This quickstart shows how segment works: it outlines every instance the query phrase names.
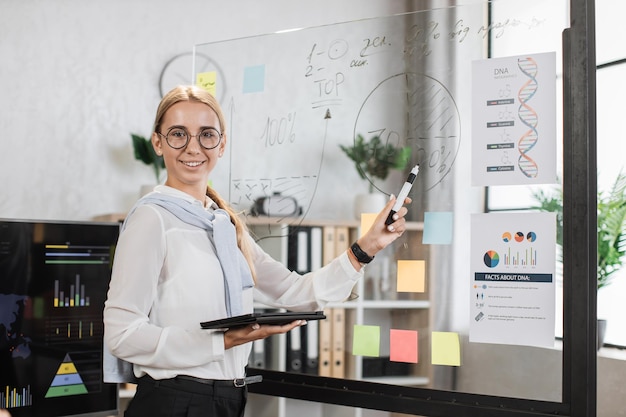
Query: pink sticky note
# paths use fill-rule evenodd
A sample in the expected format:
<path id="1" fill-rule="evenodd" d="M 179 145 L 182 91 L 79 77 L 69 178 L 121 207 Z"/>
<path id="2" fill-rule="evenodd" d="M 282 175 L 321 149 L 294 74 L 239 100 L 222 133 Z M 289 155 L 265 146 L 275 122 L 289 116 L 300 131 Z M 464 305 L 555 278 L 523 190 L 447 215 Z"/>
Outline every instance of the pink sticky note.
<path id="1" fill-rule="evenodd" d="M 418 331 L 406 330 L 390 329 L 390 361 L 413 363 L 418 363 Z"/>

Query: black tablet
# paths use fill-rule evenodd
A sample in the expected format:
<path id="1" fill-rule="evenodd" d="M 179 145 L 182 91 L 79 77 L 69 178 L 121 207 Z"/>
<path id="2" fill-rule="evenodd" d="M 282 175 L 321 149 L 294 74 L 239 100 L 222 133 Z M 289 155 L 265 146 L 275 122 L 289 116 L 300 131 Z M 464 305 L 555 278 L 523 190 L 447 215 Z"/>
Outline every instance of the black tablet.
<path id="1" fill-rule="evenodd" d="M 268 324 L 281 325 L 290 323 L 296 320 L 319 320 L 327 318 L 322 311 L 310 311 L 306 312 L 282 312 L 260 313 L 254 313 L 200 323 L 202 329 L 221 329 L 239 327 L 249 325 L 254 323 L 263 324 Z"/>

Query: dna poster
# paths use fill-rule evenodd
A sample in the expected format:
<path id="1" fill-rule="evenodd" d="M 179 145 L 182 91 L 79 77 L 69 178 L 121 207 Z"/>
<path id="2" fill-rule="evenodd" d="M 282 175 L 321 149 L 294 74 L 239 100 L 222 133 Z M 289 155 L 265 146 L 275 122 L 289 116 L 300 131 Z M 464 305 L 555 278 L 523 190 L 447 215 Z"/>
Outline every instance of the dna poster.
<path id="1" fill-rule="evenodd" d="M 524 55 L 493 59 L 475 60 L 472 64 L 472 186 L 549 184 L 556 183 L 556 150 L 557 142 L 556 119 L 556 53 L 550 52 L 532 55 Z"/>
<path id="2" fill-rule="evenodd" d="M 471 259 L 469 336 L 470 342 L 547 347 L 554 347 L 555 321 L 556 215 L 551 213 L 477 213 L 471 215 Z"/>

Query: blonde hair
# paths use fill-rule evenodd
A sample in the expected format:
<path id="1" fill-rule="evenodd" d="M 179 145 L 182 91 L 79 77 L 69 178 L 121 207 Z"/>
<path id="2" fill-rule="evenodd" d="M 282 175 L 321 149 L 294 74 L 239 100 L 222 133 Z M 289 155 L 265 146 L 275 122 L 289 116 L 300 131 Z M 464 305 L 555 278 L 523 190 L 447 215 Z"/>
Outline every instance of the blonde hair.
<path id="1" fill-rule="evenodd" d="M 220 131 L 224 136 L 226 133 L 226 124 L 222 109 L 217 100 L 214 96 L 202 88 L 194 86 L 178 86 L 167 93 L 162 99 L 158 107 L 153 127 L 154 132 L 160 133 L 161 122 L 168 109 L 175 104 L 182 101 L 193 101 L 205 104 L 215 112 L 218 118 Z M 256 283 L 256 274 L 252 258 L 250 243 L 247 237 L 248 233 L 246 225 L 228 203 L 211 187 L 207 186 L 207 196 L 213 200 L 219 207 L 227 211 L 236 230 L 238 247 L 242 252 L 249 266 L 253 278 Z"/>

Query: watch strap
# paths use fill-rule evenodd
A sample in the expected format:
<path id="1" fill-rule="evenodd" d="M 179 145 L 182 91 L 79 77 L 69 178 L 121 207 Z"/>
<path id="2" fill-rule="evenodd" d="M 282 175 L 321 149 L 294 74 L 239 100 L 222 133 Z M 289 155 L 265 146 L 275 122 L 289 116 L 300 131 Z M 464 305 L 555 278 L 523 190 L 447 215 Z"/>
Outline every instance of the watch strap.
<path id="1" fill-rule="evenodd" d="M 351 250 L 354 255 L 360 264 L 367 264 L 371 262 L 374 258 L 374 256 L 370 256 L 364 251 L 362 249 L 358 244 L 356 241 L 351 245 Z"/>

